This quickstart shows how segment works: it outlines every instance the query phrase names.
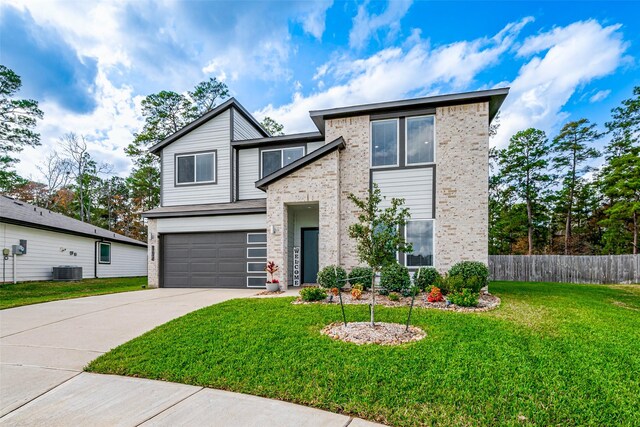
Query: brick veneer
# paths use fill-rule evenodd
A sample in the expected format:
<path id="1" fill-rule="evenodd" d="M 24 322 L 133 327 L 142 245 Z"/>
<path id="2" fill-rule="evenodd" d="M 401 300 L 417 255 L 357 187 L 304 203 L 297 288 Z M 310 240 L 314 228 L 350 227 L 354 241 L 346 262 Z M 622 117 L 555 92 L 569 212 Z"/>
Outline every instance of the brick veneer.
<path id="1" fill-rule="evenodd" d="M 435 253 L 436 267 L 443 272 L 448 270 L 453 264 L 462 260 L 473 260 L 488 263 L 488 150 L 489 146 L 488 119 L 489 110 L 488 103 L 480 103 L 436 108 L 436 224 Z"/>

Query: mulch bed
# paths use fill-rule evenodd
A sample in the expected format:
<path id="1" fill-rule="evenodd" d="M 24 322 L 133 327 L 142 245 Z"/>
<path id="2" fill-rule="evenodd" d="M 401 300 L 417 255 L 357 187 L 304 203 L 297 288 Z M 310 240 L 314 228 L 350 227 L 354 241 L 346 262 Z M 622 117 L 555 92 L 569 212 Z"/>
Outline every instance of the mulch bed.
<path id="1" fill-rule="evenodd" d="M 415 297 L 414 307 L 436 309 L 448 311 L 467 312 L 485 312 L 496 308 L 500 305 L 501 301 L 497 296 L 481 291 L 477 307 L 461 307 L 454 304 L 447 305 L 446 301 L 440 302 L 427 302 L 427 293 L 421 293 Z M 411 303 L 411 297 L 400 297 L 398 301 L 391 301 L 388 297 L 376 294 L 376 305 L 381 305 L 389 307 L 408 307 Z M 364 291 L 360 299 L 354 299 L 349 292 L 342 292 L 342 296 L 343 304 L 358 304 L 367 305 L 371 303 L 371 292 Z M 303 301 L 299 298 L 293 301 L 293 304 L 339 304 L 339 298 L 334 296 L 332 300 L 330 297 L 323 301 L 313 302 L 307 302 Z"/>
<path id="2" fill-rule="evenodd" d="M 394 323 L 377 322 L 372 329 L 369 322 L 349 322 L 346 326 L 341 322 L 337 322 L 329 325 L 322 329 L 321 333 L 335 339 L 360 345 L 367 344 L 392 345 L 398 345 L 418 341 L 426 337 L 426 333 L 421 329 L 412 325 L 406 331 L 406 325 Z"/>
<path id="3" fill-rule="evenodd" d="M 285 292 L 281 290 L 272 292 L 268 291 L 264 290 L 266 291 L 262 291 L 256 294 L 256 296 L 274 295 L 276 295 L 284 293 Z"/>

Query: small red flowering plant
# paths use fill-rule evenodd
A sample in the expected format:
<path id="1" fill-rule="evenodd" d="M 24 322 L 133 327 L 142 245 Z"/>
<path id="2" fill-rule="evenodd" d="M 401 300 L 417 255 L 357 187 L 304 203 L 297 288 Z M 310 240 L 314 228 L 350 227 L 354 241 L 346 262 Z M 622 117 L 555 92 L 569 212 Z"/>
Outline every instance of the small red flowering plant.
<path id="1" fill-rule="evenodd" d="M 440 302 L 444 301 L 444 299 L 441 291 L 440 288 L 434 286 L 427 297 L 427 301 L 430 302 Z"/>

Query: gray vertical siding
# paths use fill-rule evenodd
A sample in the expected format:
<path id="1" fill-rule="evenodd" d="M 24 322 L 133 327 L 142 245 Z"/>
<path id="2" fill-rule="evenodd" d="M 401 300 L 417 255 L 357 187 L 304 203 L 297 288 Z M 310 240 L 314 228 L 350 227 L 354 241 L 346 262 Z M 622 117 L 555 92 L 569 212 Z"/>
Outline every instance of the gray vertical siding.
<path id="1" fill-rule="evenodd" d="M 492 280 L 544 282 L 591 283 L 640 283 L 640 255 L 580 256 L 550 255 L 491 255 L 489 259 L 490 276 Z"/>

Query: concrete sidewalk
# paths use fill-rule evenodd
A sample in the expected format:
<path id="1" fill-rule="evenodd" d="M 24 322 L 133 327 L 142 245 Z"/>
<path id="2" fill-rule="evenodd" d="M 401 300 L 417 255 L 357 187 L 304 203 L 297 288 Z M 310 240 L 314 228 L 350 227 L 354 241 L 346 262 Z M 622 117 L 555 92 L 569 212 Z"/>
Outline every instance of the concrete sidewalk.
<path id="1" fill-rule="evenodd" d="M 23 426 L 216 426 L 274 427 L 299 426 L 313 427 L 376 426 L 375 424 L 341 415 L 280 401 L 224 391 L 173 383 L 126 377 L 81 373 L 17 410 L 0 419 L 0 425 Z"/>
<path id="2" fill-rule="evenodd" d="M 104 426 L 170 425 L 253 426 L 359 426 L 374 425 L 360 420 L 298 405 L 252 396 L 173 383 L 134 378 L 83 373 L 83 367 L 101 354 L 142 334 L 161 324 L 200 308 L 234 298 L 255 296 L 257 290 L 185 289 L 155 289 L 59 301 L 14 308 L 0 311 L 0 425 L 51 426 L 75 426 L 79 425 Z"/>

